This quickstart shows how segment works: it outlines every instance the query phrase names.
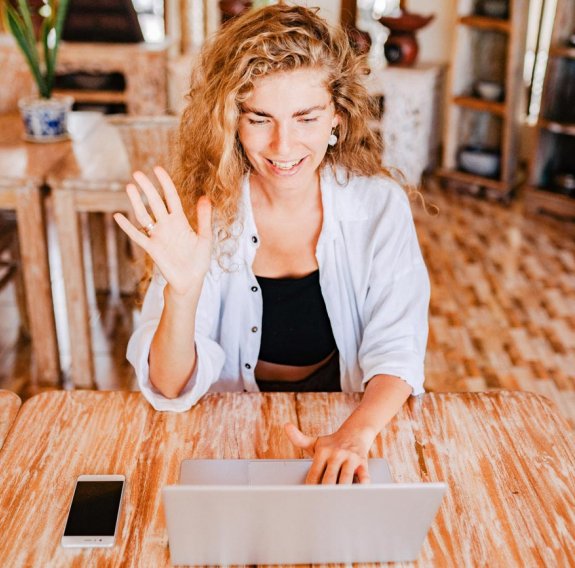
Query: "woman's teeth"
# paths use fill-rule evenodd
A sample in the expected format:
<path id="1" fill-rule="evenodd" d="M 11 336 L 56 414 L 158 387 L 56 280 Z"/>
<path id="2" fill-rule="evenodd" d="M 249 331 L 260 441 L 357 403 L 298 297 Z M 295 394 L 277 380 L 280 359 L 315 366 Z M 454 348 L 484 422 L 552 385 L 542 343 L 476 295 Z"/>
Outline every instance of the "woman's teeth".
<path id="1" fill-rule="evenodd" d="M 303 159 L 298 160 L 289 162 L 279 162 L 271 160 L 270 161 L 273 165 L 279 169 L 286 170 L 288 170 L 299 164 Z"/>

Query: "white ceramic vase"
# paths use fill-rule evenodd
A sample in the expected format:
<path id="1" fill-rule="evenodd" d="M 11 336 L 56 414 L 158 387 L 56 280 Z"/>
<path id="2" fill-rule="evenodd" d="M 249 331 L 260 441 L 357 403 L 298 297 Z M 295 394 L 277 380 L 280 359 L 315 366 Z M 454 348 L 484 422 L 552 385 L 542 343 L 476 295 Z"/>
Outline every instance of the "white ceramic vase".
<path id="1" fill-rule="evenodd" d="M 22 98 L 18 102 L 19 109 L 24 123 L 25 133 L 25 140 L 35 142 L 53 142 L 68 139 L 67 121 L 68 115 L 72 107 L 74 101 L 71 96 L 56 95 L 48 99 L 43 99 L 35 96 Z"/>

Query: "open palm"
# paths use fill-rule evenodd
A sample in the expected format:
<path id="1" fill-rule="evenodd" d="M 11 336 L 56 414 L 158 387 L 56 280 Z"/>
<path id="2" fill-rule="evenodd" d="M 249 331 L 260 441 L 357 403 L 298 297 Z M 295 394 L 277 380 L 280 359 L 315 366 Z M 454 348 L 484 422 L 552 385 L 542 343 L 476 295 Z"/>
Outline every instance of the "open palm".
<path id="1" fill-rule="evenodd" d="M 138 222 L 143 227 L 149 228 L 146 235 L 137 228 L 121 213 L 115 213 L 114 218 L 123 231 L 149 254 L 174 292 L 178 294 L 186 294 L 202 282 L 209 268 L 212 247 L 211 204 L 207 197 L 201 197 L 197 204 L 198 222 L 198 232 L 194 231 L 189 224 L 176 189 L 169 175 L 163 168 L 157 167 L 154 171 L 161 185 L 165 198 L 165 203 L 151 180 L 141 172 L 135 172 L 134 177 L 147 199 L 151 214 L 147 209 L 140 193 L 135 184 L 128 184 L 126 190 Z"/>

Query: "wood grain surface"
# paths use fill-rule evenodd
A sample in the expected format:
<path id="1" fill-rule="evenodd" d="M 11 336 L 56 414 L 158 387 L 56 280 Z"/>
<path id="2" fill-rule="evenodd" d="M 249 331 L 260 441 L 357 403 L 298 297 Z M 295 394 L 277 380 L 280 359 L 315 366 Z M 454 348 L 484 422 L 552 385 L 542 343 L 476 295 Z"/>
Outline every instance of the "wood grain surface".
<path id="1" fill-rule="evenodd" d="M 15 419 L 21 404 L 20 398 L 13 392 L 5 390 L 0 390 L 0 448 L 1 448 L 8 433 Z"/>
<path id="2" fill-rule="evenodd" d="M 300 451 L 292 447 L 283 432 L 283 424 L 292 420 L 311 435 L 328 434 L 344 420 L 360 400 L 360 395 L 334 394 L 209 394 L 188 413 L 156 413 L 138 393 L 116 392 L 60 392 L 38 394 L 23 405 L 0 453 L 0 510 L 7 513 L 0 517 L 0 566 L 121 566 L 154 567 L 170 565 L 166 531 L 161 500 L 161 487 L 177 482 L 180 462 L 186 458 L 302 458 Z M 411 399 L 374 444 L 371 455 L 387 457 L 395 481 L 447 481 L 449 489 L 415 566 L 570 566 L 575 564 L 575 454 L 568 424 L 546 398 L 527 393 L 501 391 L 487 394 L 428 394 Z M 77 475 L 88 473 L 125 473 L 127 481 L 116 546 L 109 550 L 63 549 L 59 544 Z"/>

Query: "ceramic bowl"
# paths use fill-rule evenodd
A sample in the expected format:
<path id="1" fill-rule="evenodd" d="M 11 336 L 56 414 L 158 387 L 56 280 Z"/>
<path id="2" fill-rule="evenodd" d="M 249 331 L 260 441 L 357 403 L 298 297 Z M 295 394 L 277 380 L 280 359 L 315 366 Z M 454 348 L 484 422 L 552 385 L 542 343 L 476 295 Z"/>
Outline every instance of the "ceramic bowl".
<path id="1" fill-rule="evenodd" d="M 483 148 L 475 146 L 464 146 L 459 150 L 458 157 L 459 167 L 466 172 L 485 177 L 496 177 L 500 169 L 501 156 L 499 151 L 494 149 Z"/>
<path id="2" fill-rule="evenodd" d="M 482 0 L 479 5 L 481 14 L 489 17 L 498 18 L 506 18 L 508 15 L 508 11 L 509 5 L 508 0 Z"/>
<path id="3" fill-rule="evenodd" d="M 503 91 L 503 85 L 495 81 L 480 80 L 475 83 L 474 88 L 475 93 L 481 98 L 488 101 L 498 101 L 502 99 Z"/>
<path id="4" fill-rule="evenodd" d="M 553 184 L 556 189 L 560 192 L 569 195 L 575 195 L 575 175 L 571 173 L 557 173 L 553 178 Z"/>

